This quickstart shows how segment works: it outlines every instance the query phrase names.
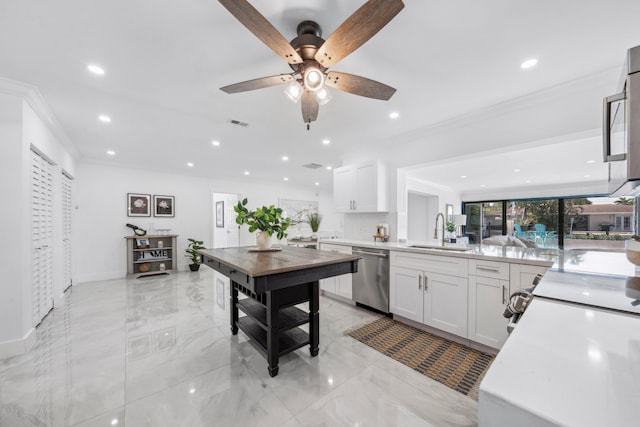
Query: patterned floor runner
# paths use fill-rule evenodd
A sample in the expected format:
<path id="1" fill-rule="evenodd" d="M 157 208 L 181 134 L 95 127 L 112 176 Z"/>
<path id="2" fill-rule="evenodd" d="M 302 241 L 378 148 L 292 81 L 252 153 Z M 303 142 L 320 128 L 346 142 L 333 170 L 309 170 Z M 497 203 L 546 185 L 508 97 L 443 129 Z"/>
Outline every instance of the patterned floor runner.
<path id="1" fill-rule="evenodd" d="M 476 400 L 478 399 L 478 387 L 485 373 L 496 356 L 485 353 L 393 320 L 387 317 L 382 317 L 378 319 L 344 332 L 346 334 L 384 354 L 445 385 Z"/>

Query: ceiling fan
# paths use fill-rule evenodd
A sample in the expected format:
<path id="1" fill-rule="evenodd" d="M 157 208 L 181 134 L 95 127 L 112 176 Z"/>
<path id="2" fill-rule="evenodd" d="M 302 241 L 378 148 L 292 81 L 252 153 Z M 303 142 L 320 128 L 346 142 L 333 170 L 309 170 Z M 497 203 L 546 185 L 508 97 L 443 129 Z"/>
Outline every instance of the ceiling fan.
<path id="1" fill-rule="evenodd" d="M 271 23 L 246 0 L 219 0 L 221 4 L 249 30 L 277 54 L 288 62 L 294 72 L 250 80 L 222 87 L 221 90 L 230 94 L 254 90 L 288 83 L 287 94 L 295 101 L 301 98 L 303 120 L 309 130 L 309 124 L 317 119 L 320 105 L 329 100 L 327 86 L 353 94 L 376 99 L 387 100 L 395 93 L 395 89 L 382 83 L 359 76 L 340 72 L 329 71 L 330 67 L 350 54 L 371 38 L 398 14 L 404 7 L 402 0 L 369 0 L 340 25 L 326 41 L 322 37 L 321 27 L 315 21 L 303 21 L 297 27 L 298 36 L 289 43 L 284 37 Z"/>

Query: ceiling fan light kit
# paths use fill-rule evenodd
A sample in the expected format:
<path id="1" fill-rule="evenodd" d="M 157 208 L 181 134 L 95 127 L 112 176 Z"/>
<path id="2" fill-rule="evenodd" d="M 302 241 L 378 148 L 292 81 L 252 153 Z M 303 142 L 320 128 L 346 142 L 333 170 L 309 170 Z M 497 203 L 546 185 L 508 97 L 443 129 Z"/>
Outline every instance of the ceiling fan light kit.
<path id="1" fill-rule="evenodd" d="M 330 67 L 353 52 L 372 37 L 398 14 L 404 7 L 402 0 L 369 0 L 341 24 L 327 40 L 322 39 L 322 28 L 314 21 L 302 21 L 297 27 L 297 36 L 289 43 L 276 28 L 246 0 L 218 0 L 222 5 L 241 23 L 291 66 L 293 73 L 260 78 L 225 86 L 220 89 L 229 94 L 254 90 L 288 83 L 285 94 L 296 103 L 301 98 L 303 119 L 309 130 L 309 124 L 317 119 L 320 105 L 326 104 L 332 98 L 327 86 L 353 94 L 374 99 L 387 100 L 395 93 L 395 89 L 379 82 L 352 74 L 329 71 Z"/>

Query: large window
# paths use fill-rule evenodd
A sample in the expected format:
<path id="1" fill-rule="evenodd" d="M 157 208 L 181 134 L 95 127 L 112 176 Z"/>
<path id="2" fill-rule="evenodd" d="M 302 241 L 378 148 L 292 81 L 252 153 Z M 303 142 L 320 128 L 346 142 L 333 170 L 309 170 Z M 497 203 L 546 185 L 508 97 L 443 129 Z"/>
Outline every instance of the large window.
<path id="1" fill-rule="evenodd" d="M 471 242 L 478 243 L 491 236 L 508 234 L 516 237 L 531 247 L 578 249 L 623 249 L 625 240 L 632 236 L 634 220 L 634 198 L 585 197 L 568 198 L 530 199 L 471 202 L 463 202 L 463 210 L 467 215 L 467 226 L 465 232 Z"/>

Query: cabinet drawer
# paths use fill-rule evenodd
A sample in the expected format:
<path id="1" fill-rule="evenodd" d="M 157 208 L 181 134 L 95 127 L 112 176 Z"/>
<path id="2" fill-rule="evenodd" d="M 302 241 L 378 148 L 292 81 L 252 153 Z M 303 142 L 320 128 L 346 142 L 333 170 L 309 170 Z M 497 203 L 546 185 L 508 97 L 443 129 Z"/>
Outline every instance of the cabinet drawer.
<path id="1" fill-rule="evenodd" d="M 510 271 L 509 268 L 509 263 L 472 259 L 469 262 L 469 274 L 475 276 L 493 278 L 504 280 L 509 280 Z"/>
<path id="2" fill-rule="evenodd" d="M 351 246 L 347 246 L 332 244 L 321 243 L 320 249 L 322 250 L 336 252 L 346 254 L 352 254 L 352 250 Z"/>
<path id="3" fill-rule="evenodd" d="M 390 261 L 392 266 L 417 269 L 419 270 L 459 277 L 468 277 L 468 260 L 464 258 L 457 258 L 445 255 L 430 255 L 407 252 L 392 251 Z"/>

